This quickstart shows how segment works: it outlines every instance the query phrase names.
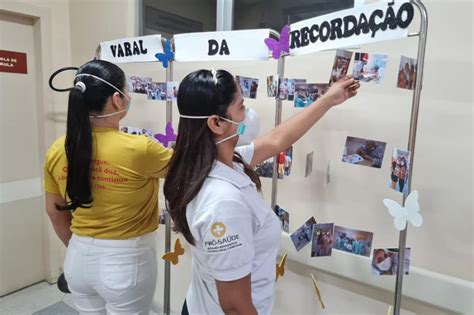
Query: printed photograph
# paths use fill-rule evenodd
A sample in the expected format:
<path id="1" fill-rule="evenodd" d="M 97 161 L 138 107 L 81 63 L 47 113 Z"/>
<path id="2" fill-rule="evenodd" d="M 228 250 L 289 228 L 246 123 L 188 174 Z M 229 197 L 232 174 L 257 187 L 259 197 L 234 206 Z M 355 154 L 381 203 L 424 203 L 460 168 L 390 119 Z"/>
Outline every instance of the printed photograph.
<path id="1" fill-rule="evenodd" d="M 258 79 L 240 76 L 236 76 L 236 81 L 240 87 L 241 89 L 242 95 L 245 99 L 246 98 L 256 99 L 257 95 L 258 85 L 259 80 Z"/>
<path id="2" fill-rule="evenodd" d="M 279 99 L 284 100 L 285 100 L 288 98 L 289 90 L 288 78 L 284 78 L 283 79 L 279 81 Z"/>
<path id="3" fill-rule="evenodd" d="M 334 231 L 334 240 L 333 247 L 334 249 L 343 251 L 358 255 L 370 257 L 373 238 L 373 233 L 365 231 L 347 228 L 339 226 L 335 226 Z"/>
<path id="4" fill-rule="evenodd" d="M 275 213 L 278 217 L 281 223 L 281 227 L 284 232 L 289 233 L 289 213 L 282 208 L 277 205 L 275 205 L 274 213 L 275 211 Z"/>
<path id="5" fill-rule="evenodd" d="M 386 249 L 374 249 L 373 253 L 372 262 L 372 273 L 375 275 L 396 275 L 398 272 L 398 258 L 399 248 L 388 248 Z M 411 248 L 406 248 L 403 266 L 403 270 L 404 274 L 408 275 L 410 266 Z"/>
<path id="6" fill-rule="evenodd" d="M 270 97 L 276 97 L 278 94 L 278 75 L 267 76 L 267 96 Z"/>
<path id="7" fill-rule="evenodd" d="M 316 223 L 316 221 L 314 217 L 312 217 L 309 219 L 300 227 L 294 232 L 290 236 L 293 243 L 297 251 L 299 251 L 305 246 L 311 242 L 312 237 L 313 227 Z"/>
<path id="8" fill-rule="evenodd" d="M 120 130 L 125 133 L 133 135 L 144 135 L 150 138 L 154 139 L 154 135 L 152 130 L 150 129 L 141 128 L 137 128 L 125 126 L 123 127 L 121 127 Z"/>
<path id="9" fill-rule="evenodd" d="M 359 53 L 355 53 L 354 60 L 353 77 L 358 80 L 364 82 L 372 82 L 378 84 L 383 83 L 384 76 L 387 63 L 388 57 L 387 55 L 377 54 Z"/>
<path id="10" fill-rule="evenodd" d="M 402 55 L 399 67 L 398 74 L 397 87 L 403 89 L 414 90 L 415 86 L 417 74 L 417 60 L 403 56 Z"/>
<path id="11" fill-rule="evenodd" d="M 411 152 L 403 150 L 394 148 L 393 151 L 391 161 L 391 171 L 390 176 L 389 187 L 397 191 L 404 193 L 408 193 L 408 183 L 410 168 L 410 164 Z"/>
<path id="12" fill-rule="evenodd" d="M 308 83 L 297 83 L 295 89 L 294 107 L 298 108 L 302 108 L 307 107 L 310 105 L 320 97 L 327 91 L 329 86 L 328 84 L 312 83 L 306 84 Z"/>
<path id="13" fill-rule="evenodd" d="M 134 75 L 130 75 L 132 76 L 127 76 L 127 80 L 129 91 L 130 93 L 147 94 L 147 88 L 150 83 L 152 83 L 152 78 L 148 77 L 142 77 Z"/>
<path id="14" fill-rule="evenodd" d="M 166 209 L 161 209 L 159 212 L 159 224 L 163 224 L 162 225 L 166 224 L 165 220 L 166 214 Z"/>
<path id="15" fill-rule="evenodd" d="M 279 153 L 278 158 L 278 178 L 283 179 L 285 175 L 286 176 L 290 176 L 291 175 L 291 171 L 293 159 L 293 146 L 290 147 L 290 148 L 285 151 Z"/>
<path id="16" fill-rule="evenodd" d="M 345 77 L 348 73 L 350 62 L 352 58 L 353 52 L 344 50 L 337 50 L 330 78 L 329 85 L 332 85 L 333 82 L 336 82 Z"/>
<path id="17" fill-rule="evenodd" d="M 176 101 L 177 99 L 177 98 L 179 87 L 180 82 L 167 82 L 167 88 L 166 86 L 167 96 L 167 100 L 170 101 Z"/>
<path id="18" fill-rule="evenodd" d="M 347 137 L 343 154 L 342 161 L 346 163 L 362 165 L 377 168 L 381 168 L 385 152 L 386 144 L 385 142 L 364 139 L 353 137 Z"/>
<path id="19" fill-rule="evenodd" d="M 306 162 L 305 173 L 305 177 L 307 177 L 312 173 L 313 169 L 313 160 L 314 152 L 313 152 L 306 154 Z"/>
<path id="20" fill-rule="evenodd" d="M 311 257 L 331 256 L 332 252 L 333 241 L 334 223 L 326 223 L 324 224 L 315 224 L 313 227 L 313 235 L 312 242 Z"/>
<path id="21" fill-rule="evenodd" d="M 278 154 L 278 162 L 277 167 L 278 179 L 282 179 L 286 176 L 290 176 L 292 167 L 293 159 L 293 147 L 290 147 L 289 149 Z M 255 171 L 260 177 L 271 178 L 273 177 L 273 158 L 269 158 L 255 167 Z"/>
<path id="22" fill-rule="evenodd" d="M 295 97 L 296 87 L 297 84 L 302 84 L 306 83 L 306 80 L 304 79 L 288 79 L 288 95 L 287 100 L 292 101 L 294 101 Z"/>
<path id="23" fill-rule="evenodd" d="M 165 101 L 166 99 L 166 87 L 167 87 L 166 83 L 153 82 L 148 84 L 147 89 L 147 99 L 150 100 L 160 100 Z"/>

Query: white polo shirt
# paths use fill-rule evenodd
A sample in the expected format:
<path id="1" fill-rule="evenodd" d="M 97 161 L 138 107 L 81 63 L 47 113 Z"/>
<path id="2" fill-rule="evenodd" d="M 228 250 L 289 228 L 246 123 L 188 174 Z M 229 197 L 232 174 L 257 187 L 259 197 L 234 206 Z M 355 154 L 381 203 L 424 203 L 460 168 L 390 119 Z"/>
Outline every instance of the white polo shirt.
<path id="1" fill-rule="evenodd" d="M 251 274 L 251 286 L 253 303 L 260 315 L 271 314 L 274 301 L 274 289 L 276 272 L 275 268 L 281 233 L 280 222 L 270 207 L 265 204 L 255 185 L 245 173 L 241 165 L 234 163 L 234 169 L 222 163 L 217 161 L 194 200 L 187 205 L 187 221 L 195 241 L 195 246 L 190 246 L 192 255 L 192 281 L 186 297 L 189 314 L 224 314 L 220 306 L 216 287 L 215 280 L 226 281 L 238 280 Z M 236 150 L 248 164 L 252 160 L 254 148 L 253 144 L 236 148 Z"/>

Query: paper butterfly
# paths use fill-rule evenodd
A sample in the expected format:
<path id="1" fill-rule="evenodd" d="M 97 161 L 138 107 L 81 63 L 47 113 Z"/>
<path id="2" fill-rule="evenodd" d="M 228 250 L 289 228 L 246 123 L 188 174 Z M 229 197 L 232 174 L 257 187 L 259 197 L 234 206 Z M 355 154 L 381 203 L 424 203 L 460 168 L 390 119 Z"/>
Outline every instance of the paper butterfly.
<path id="1" fill-rule="evenodd" d="M 168 62 L 174 60 L 174 54 L 171 49 L 171 44 L 169 40 L 167 40 L 165 44 L 165 46 L 164 53 L 159 53 L 155 54 L 155 56 L 162 64 L 164 68 L 168 68 Z"/>
<path id="2" fill-rule="evenodd" d="M 322 299 L 319 287 L 317 282 L 316 279 L 312 273 L 311 272 L 311 276 L 314 288 L 316 292 L 317 296 L 322 308 L 325 309 L 325 305 Z"/>
<path id="3" fill-rule="evenodd" d="M 170 262 L 174 265 L 176 265 L 179 261 L 179 256 L 184 254 L 184 249 L 181 244 L 179 239 L 180 238 L 176 239 L 174 247 L 174 252 L 169 252 L 164 254 L 162 257 L 165 261 Z"/>
<path id="4" fill-rule="evenodd" d="M 282 257 L 279 263 L 277 264 L 276 265 L 276 280 L 274 281 L 277 281 L 279 277 L 284 275 L 286 261 L 288 254 L 289 253 L 285 253 Z"/>
<path id="5" fill-rule="evenodd" d="M 275 39 L 268 37 L 270 38 L 265 38 L 264 41 L 267 46 L 272 52 L 272 57 L 275 59 L 279 59 L 283 52 L 284 53 L 289 53 L 289 27 L 290 26 L 286 25 L 282 28 L 280 35 L 279 41 Z"/>
<path id="6" fill-rule="evenodd" d="M 168 148 L 170 142 L 176 141 L 177 136 L 174 132 L 171 122 L 168 122 L 166 126 L 165 133 L 166 134 L 161 134 L 159 133 L 154 135 L 155 139 L 162 144 L 163 144 L 164 147 Z"/>
<path id="7" fill-rule="evenodd" d="M 401 231 L 405 229 L 408 220 L 414 227 L 420 227 L 423 222 L 422 216 L 418 213 L 420 209 L 419 205 L 418 200 L 419 195 L 417 191 L 413 191 L 406 199 L 404 208 L 396 202 L 390 199 L 384 199 L 383 202 L 389 211 L 389 212 L 394 218 L 394 224 L 397 229 Z"/>

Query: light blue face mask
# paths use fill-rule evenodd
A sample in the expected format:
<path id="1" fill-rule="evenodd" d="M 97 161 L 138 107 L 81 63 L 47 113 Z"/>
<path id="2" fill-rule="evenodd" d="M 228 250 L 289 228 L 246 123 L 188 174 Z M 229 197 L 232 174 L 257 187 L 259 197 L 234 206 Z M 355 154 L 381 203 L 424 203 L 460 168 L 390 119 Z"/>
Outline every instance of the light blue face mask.
<path id="1" fill-rule="evenodd" d="M 101 78 L 97 76 L 90 74 L 79 74 L 75 76 L 77 77 L 75 78 L 82 76 L 87 76 L 92 77 L 110 86 L 125 97 L 128 101 L 128 104 L 126 109 L 111 113 L 107 114 L 99 115 L 92 115 L 88 117 L 92 118 L 103 118 L 112 116 L 125 112 L 129 111 L 131 107 L 131 99 L 126 95 L 119 89 L 112 84 Z M 86 85 L 82 82 L 77 82 L 76 85 L 79 85 L 79 83 L 83 83 L 80 86 L 82 93 L 84 93 L 86 89 Z"/>
<path id="2" fill-rule="evenodd" d="M 246 125 L 243 121 L 239 123 L 223 117 L 219 116 L 219 118 L 230 123 L 237 125 L 237 129 L 235 134 L 232 135 L 220 140 L 215 143 L 217 145 L 237 136 L 241 136 L 245 134 Z M 210 117 L 211 116 L 194 116 L 180 115 L 181 118 L 194 119 L 206 119 Z"/>

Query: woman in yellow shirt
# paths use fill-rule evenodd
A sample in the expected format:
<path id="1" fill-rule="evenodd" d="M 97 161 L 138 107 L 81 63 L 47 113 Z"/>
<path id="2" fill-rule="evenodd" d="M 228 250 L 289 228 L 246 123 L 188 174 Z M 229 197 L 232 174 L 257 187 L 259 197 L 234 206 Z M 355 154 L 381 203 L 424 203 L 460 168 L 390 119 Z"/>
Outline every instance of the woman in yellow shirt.
<path id="1" fill-rule="evenodd" d="M 76 73 L 74 84 L 69 93 L 67 125 L 67 133 L 52 144 L 46 156 L 45 171 L 46 209 L 57 235 L 68 248 L 64 264 L 64 273 L 76 305 L 82 314 L 102 313 L 125 314 L 148 314 L 154 294 L 157 274 L 157 264 L 155 252 L 155 231 L 158 227 L 158 196 L 159 178 L 165 177 L 172 150 L 166 149 L 155 141 L 144 136 L 129 135 L 119 131 L 119 122 L 126 116 L 131 100 L 124 72 L 117 66 L 107 61 L 95 60 L 82 65 Z"/>

